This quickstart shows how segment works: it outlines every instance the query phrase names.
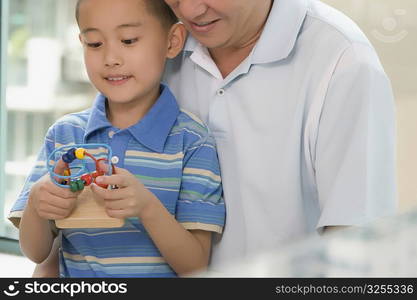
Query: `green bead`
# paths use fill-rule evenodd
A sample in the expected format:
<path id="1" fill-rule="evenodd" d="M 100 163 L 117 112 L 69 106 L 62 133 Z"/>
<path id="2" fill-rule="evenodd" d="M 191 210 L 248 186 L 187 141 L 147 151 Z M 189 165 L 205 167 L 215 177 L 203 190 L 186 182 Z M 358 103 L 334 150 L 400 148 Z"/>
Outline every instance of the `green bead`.
<path id="1" fill-rule="evenodd" d="M 70 190 L 73 192 L 77 192 L 78 190 L 78 185 L 76 181 L 71 181 L 70 184 Z"/>
<path id="2" fill-rule="evenodd" d="M 82 191 L 84 188 L 84 182 L 81 180 L 77 180 L 76 183 L 77 181 L 78 191 Z"/>

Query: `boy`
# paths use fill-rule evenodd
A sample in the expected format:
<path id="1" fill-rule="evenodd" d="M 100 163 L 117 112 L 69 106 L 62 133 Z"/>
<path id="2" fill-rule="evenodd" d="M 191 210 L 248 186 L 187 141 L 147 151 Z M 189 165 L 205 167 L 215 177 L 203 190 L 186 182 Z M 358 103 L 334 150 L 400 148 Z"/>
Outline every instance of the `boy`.
<path id="1" fill-rule="evenodd" d="M 48 132 L 39 159 L 42 163 L 32 171 L 21 195 L 12 209 L 10 218 L 18 227 L 20 218 L 20 247 L 27 257 L 37 263 L 44 261 L 52 250 L 54 237 L 48 222 L 67 217 L 73 208 L 77 195 L 67 190 L 54 185 L 46 173 L 45 160 L 54 148 L 62 144 L 83 143 L 107 143 L 115 155 L 115 175 L 98 177 L 97 183 L 119 186 L 117 190 L 107 190 L 93 184 L 91 188 L 94 194 L 104 199 L 108 216 L 125 219 L 123 228 L 109 229 L 61 229 L 60 270 L 60 277 L 167 277 L 188 274 L 207 267 L 211 243 L 211 232 L 221 232 L 224 221 L 224 208 L 217 156 L 214 143 L 203 124 L 192 116 L 179 110 L 175 100 L 168 87 L 160 84 L 166 58 L 173 58 L 181 51 L 185 38 L 185 30 L 162 0 L 81 0 L 77 6 L 77 19 L 80 30 L 80 39 L 84 47 L 85 61 L 90 80 L 100 92 L 92 108 L 83 112 L 68 115 L 57 121 Z"/>

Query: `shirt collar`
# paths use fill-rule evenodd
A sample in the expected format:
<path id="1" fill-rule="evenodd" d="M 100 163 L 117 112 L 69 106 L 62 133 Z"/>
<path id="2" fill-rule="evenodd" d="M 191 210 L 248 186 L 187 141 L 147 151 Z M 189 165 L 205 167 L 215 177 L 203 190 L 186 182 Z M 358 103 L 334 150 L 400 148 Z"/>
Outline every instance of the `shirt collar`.
<path id="1" fill-rule="evenodd" d="M 107 118 L 106 113 L 106 98 L 103 94 L 98 94 L 91 108 L 90 116 L 88 120 L 84 136 L 84 142 L 87 142 L 87 139 L 90 134 L 97 130 L 109 127 L 111 127 L 111 125 Z"/>
<path id="2" fill-rule="evenodd" d="M 287 58 L 293 50 L 300 32 L 307 13 L 307 0 L 275 0 L 262 34 L 253 52 L 252 63 L 266 63 L 275 62 Z"/>
<path id="3" fill-rule="evenodd" d="M 275 62 L 287 58 L 293 49 L 297 40 L 298 36 L 307 13 L 308 5 L 307 0 L 275 0 L 261 36 L 252 53 L 251 63 L 257 64 Z M 184 54 L 195 51 L 199 44 L 190 34 L 184 48 Z"/>
<path id="4" fill-rule="evenodd" d="M 167 138 L 177 118 L 180 111 L 174 96 L 170 90 L 166 85 L 161 84 L 161 94 L 155 103 L 142 119 L 137 123 L 127 129 L 136 140 L 145 146 L 156 152 L 162 152 Z M 106 98 L 103 94 L 99 94 L 94 102 L 89 120 L 88 120 L 85 138 L 94 131 L 107 127 L 112 127 L 106 116 L 105 108 Z"/>

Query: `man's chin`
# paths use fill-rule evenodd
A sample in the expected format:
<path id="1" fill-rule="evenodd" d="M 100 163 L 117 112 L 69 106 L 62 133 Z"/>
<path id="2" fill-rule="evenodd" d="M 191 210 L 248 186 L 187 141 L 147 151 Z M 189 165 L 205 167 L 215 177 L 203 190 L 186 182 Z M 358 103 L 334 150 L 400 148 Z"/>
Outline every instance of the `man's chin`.
<path id="1" fill-rule="evenodd" d="M 211 37 L 213 38 L 204 37 L 197 40 L 202 44 L 202 45 L 209 49 L 222 49 L 230 47 L 229 39 L 224 38 L 222 39 L 218 38 L 220 37 Z"/>

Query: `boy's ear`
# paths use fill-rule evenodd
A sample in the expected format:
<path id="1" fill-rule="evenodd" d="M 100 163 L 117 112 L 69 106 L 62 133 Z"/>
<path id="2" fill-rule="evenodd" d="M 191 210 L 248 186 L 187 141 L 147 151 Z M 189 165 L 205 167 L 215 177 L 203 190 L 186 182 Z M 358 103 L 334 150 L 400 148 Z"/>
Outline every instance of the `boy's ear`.
<path id="1" fill-rule="evenodd" d="M 79 37 L 79 42 L 80 40 L 81 44 L 83 43 L 81 33 L 77 36 Z"/>
<path id="2" fill-rule="evenodd" d="M 169 34 L 168 48 L 167 57 L 171 59 L 176 57 L 180 52 L 183 49 L 187 35 L 187 31 L 184 26 L 184 25 L 180 23 L 175 23 L 171 28 Z"/>

